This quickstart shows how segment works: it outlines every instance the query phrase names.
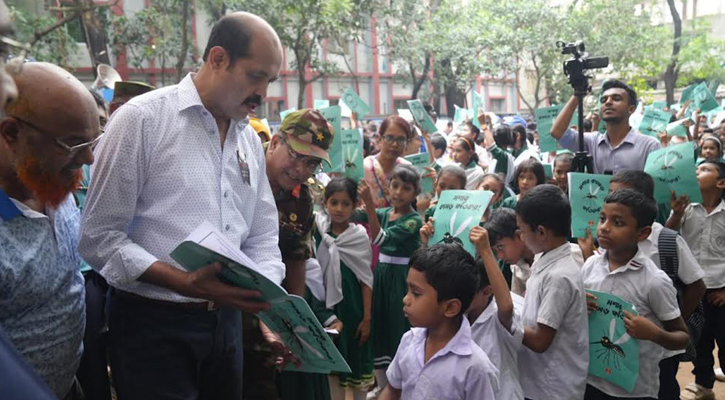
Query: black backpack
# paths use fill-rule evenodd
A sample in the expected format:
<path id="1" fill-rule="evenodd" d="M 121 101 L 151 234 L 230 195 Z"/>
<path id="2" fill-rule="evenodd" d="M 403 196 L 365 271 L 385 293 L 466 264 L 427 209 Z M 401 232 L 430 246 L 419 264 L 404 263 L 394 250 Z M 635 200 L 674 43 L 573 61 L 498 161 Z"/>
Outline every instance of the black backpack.
<path id="1" fill-rule="evenodd" d="M 678 269 L 679 265 L 677 239 L 678 232 L 668 228 L 663 227 L 658 240 L 658 246 L 661 268 L 671 279 L 677 291 L 678 302 L 681 306 L 682 296 L 685 285 L 678 277 Z M 675 356 L 676 360 L 681 362 L 694 361 L 696 353 L 695 348 L 703 330 L 704 322 L 704 310 L 701 300 L 685 322 L 686 322 L 690 337 L 690 342 L 685 352 Z"/>

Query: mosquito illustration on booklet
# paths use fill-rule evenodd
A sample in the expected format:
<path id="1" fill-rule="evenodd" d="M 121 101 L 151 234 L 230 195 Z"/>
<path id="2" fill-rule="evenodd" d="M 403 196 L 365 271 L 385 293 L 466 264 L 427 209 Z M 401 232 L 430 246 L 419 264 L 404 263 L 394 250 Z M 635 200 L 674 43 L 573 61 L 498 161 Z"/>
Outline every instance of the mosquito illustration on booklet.
<path id="1" fill-rule="evenodd" d="M 298 296 L 289 294 L 280 286 L 270 280 L 258 271 L 255 263 L 208 222 L 204 222 L 197 228 L 180 244 L 171 252 L 171 257 L 185 269 L 193 271 L 215 262 L 220 262 L 223 266 L 219 277 L 229 284 L 240 288 L 256 290 L 262 293 L 261 299 L 270 304 L 270 310 L 260 312 L 258 316 L 271 331 L 280 337 L 285 346 L 292 350 L 301 365 L 287 364 L 284 369 L 295 371 L 321 373 L 328 374 L 332 372 L 350 373 L 350 368 L 304 299 Z"/>

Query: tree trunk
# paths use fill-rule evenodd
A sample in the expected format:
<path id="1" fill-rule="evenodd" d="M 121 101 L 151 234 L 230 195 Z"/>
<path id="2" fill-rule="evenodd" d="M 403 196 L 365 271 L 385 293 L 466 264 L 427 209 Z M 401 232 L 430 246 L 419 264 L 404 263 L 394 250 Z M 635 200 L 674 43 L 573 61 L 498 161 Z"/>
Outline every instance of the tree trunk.
<path id="1" fill-rule="evenodd" d="M 189 47 L 188 32 L 189 6 L 190 0 L 182 0 L 183 5 L 182 16 L 182 37 L 181 50 L 177 60 L 176 67 L 176 82 L 180 82 L 183 76 L 183 69 L 186 59 Z"/>
<path id="2" fill-rule="evenodd" d="M 674 32 L 674 38 L 671 58 L 664 75 L 666 94 L 666 100 L 668 104 L 674 104 L 674 94 L 678 76 L 679 69 L 678 62 L 678 58 L 681 46 L 682 26 L 682 21 L 675 5 L 675 0 L 667 0 L 673 22 Z"/>
<path id="3" fill-rule="evenodd" d="M 430 68 L 430 55 L 426 52 L 425 59 L 424 68 L 419 78 L 416 74 L 414 68 L 412 64 L 409 64 L 409 68 L 411 76 L 413 83 L 413 87 L 411 95 L 411 99 L 417 99 L 420 90 L 427 79 Z"/>
<path id="4" fill-rule="evenodd" d="M 305 108 L 305 97 L 306 87 L 308 83 L 305 77 L 306 64 L 302 65 L 298 65 L 298 82 L 299 88 L 297 102 L 297 109 L 299 110 Z"/>
<path id="5" fill-rule="evenodd" d="M 101 25 L 94 8 L 93 0 L 74 0 L 74 4 L 80 9 L 90 9 L 82 13 L 81 18 L 81 24 L 84 31 L 85 37 L 93 67 L 94 75 L 96 74 L 96 68 L 99 63 L 102 63 L 110 65 L 111 63 L 108 51 L 108 40 L 106 30 Z"/>

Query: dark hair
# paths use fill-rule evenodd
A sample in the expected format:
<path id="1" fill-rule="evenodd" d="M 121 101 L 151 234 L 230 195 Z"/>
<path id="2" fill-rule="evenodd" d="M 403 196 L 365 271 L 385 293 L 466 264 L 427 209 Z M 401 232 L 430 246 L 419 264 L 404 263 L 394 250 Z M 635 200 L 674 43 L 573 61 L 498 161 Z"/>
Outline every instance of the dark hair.
<path id="1" fill-rule="evenodd" d="M 537 185 L 540 185 L 546 183 L 546 176 L 543 164 L 537 160 L 533 158 L 529 158 L 524 160 L 516 167 L 514 176 L 513 180 L 513 184 L 514 188 L 518 191 L 518 180 L 520 175 L 524 172 L 532 172 L 536 177 Z"/>
<path id="2" fill-rule="evenodd" d="M 434 149 L 441 150 L 445 151 L 447 147 L 447 142 L 445 138 L 440 134 L 437 133 L 431 136 L 431 143 Z"/>
<path id="3" fill-rule="evenodd" d="M 657 217 L 658 209 L 656 203 L 653 199 L 638 191 L 630 189 L 623 189 L 610 193 L 605 199 L 605 204 L 615 203 L 623 205 L 629 208 L 637 221 L 637 228 L 641 228 L 652 225 Z"/>
<path id="4" fill-rule="evenodd" d="M 411 165 L 407 164 L 401 164 L 394 167 L 390 174 L 388 178 L 388 184 L 392 183 L 393 179 L 398 179 L 404 183 L 412 184 L 415 187 L 416 195 L 420 193 L 421 187 L 421 176 L 417 168 Z"/>
<path id="5" fill-rule="evenodd" d="M 335 177 L 329 182 L 325 188 L 324 197 L 325 203 L 334 193 L 341 192 L 347 192 L 354 205 L 356 203 L 358 198 L 357 193 L 357 183 L 353 179 L 346 177 Z"/>
<path id="6" fill-rule="evenodd" d="M 494 130 L 494 140 L 497 146 L 504 149 L 513 143 L 513 138 L 511 129 L 505 124 L 499 124 Z"/>
<path id="7" fill-rule="evenodd" d="M 653 178 L 647 172 L 636 170 L 621 170 L 613 175 L 610 181 L 612 183 L 621 183 L 629 186 L 634 190 L 649 198 L 654 198 L 655 183 Z"/>
<path id="8" fill-rule="evenodd" d="M 505 238 L 514 238 L 517 230 L 518 229 L 516 217 L 516 212 L 510 208 L 502 207 L 494 210 L 489 216 L 484 225 L 489 234 L 489 240 L 491 247 L 495 246 L 496 243 Z"/>
<path id="9" fill-rule="evenodd" d="M 96 106 L 105 108 L 107 105 L 105 100 L 101 94 L 97 91 L 95 90 L 89 89 L 89 91 L 93 98 L 96 104 Z"/>
<path id="10" fill-rule="evenodd" d="M 410 260 L 409 266 L 414 269 L 425 274 L 427 282 L 436 290 L 438 302 L 453 299 L 459 299 L 462 306 L 459 315 L 465 313 L 471 303 L 479 285 L 480 272 L 473 257 L 459 243 L 439 243 L 432 246 L 420 248 L 414 252 Z"/>
<path id="11" fill-rule="evenodd" d="M 379 131 L 379 136 L 382 138 L 387 130 L 391 125 L 396 125 L 400 127 L 404 132 L 409 142 L 413 137 L 414 133 L 410 124 L 403 118 L 397 115 L 392 115 L 385 119 L 381 124 Z"/>
<path id="12" fill-rule="evenodd" d="M 718 169 L 719 170 L 718 179 L 725 179 L 725 162 L 719 159 L 713 158 L 709 158 L 704 160 L 698 165 L 706 164 L 704 163 L 715 165 Z M 724 195 L 725 197 L 725 192 Z"/>
<path id="13" fill-rule="evenodd" d="M 479 283 L 477 287 L 477 292 L 483 290 L 485 287 L 490 286 L 490 281 L 487 274 L 483 260 L 479 256 L 476 260 L 476 267 L 479 271 Z"/>
<path id="14" fill-rule="evenodd" d="M 592 121 L 590 119 L 586 118 L 585 117 L 583 125 L 584 131 L 585 132 L 591 132 L 593 127 Z"/>
<path id="15" fill-rule="evenodd" d="M 499 194 L 503 195 L 504 190 L 506 190 L 505 187 L 505 182 L 501 175 L 496 173 L 486 173 L 481 179 L 479 186 L 487 179 L 490 178 L 494 179 L 499 183 L 501 190 L 500 188 Z M 494 192 L 494 196 L 496 195 Z"/>
<path id="16" fill-rule="evenodd" d="M 618 88 L 623 89 L 627 92 L 628 96 L 628 105 L 633 106 L 637 106 L 637 95 L 635 91 L 628 85 L 618 80 L 612 79 L 604 82 L 602 86 L 602 91 L 600 96 L 604 94 L 608 90 L 612 88 Z"/>
<path id="17" fill-rule="evenodd" d="M 469 127 L 470 133 L 474 142 L 478 143 L 478 139 L 481 137 L 481 133 L 480 129 L 476 126 L 475 126 L 471 120 L 467 120 L 465 124 Z"/>
<path id="18" fill-rule="evenodd" d="M 565 195 L 558 186 L 547 184 L 535 186 L 517 201 L 516 210 L 516 214 L 534 231 L 539 225 L 550 230 L 556 235 L 560 237 L 570 237 L 571 216 L 571 207 L 569 202 Z"/>
<path id="19" fill-rule="evenodd" d="M 571 164 L 572 161 L 574 157 L 574 155 L 570 153 L 562 153 L 555 156 L 553 163 L 553 167 L 555 168 L 557 162 L 562 162 Z"/>
<path id="20" fill-rule="evenodd" d="M 372 146 L 370 137 L 367 135 L 363 135 L 363 149 L 364 157 L 366 157 L 370 154 L 372 150 Z"/>
<path id="21" fill-rule="evenodd" d="M 475 144 L 472 138 L 466 135 L 460 135 L 459 138 L 459 142 L 461 142 L 466 150 L 472 152 L 472 154 L 469 163 L 472 161 L 477 164 L 478 164 L 479 160 L 478 156 L 475 150 Z"/>
<path id="22" fill-rule="evenodd" d="M 527 125 L 527 129 L 531 131 L 535 131 L 537 130 L 537 126 L 536 122 L 529 122 Z"/>
<path id="23" fill-rule="evenodd" d="M 447 174 L 451 175 L 458 179 L 461 184 L 461 189 L 465 188 L 467 180 L 467 176 L 465 170 L 459 166 L 454 164 L 444 166 L 438 174 L 438 179 Z"/>
<path id="24" fill-rule="evenodd" d="M 447 127 L 451 127 L 453 126 L 453 122 L 449 120 L 447 123 Z"/>
<path id="25" fill-rule="evenodd" d="M 252 39 L 252 35 L 247 26 L 236 18 L 231 16 L 224 16 L 215 23 L 210 34 L 209 39 L 202 58 L 204 62 L 208 62 L 208 55 L 213 47 L 219 46 L 225 49 L 229 56 L 230 60 L 230 65 L 240 58 L 245 58 L 249 56 L 249 51 Z"/>
<path id="26" fill-rule="evenodd" d="M 514 144 L 525 144 L 527 139 L 527 134 L 526 130 L 524 126 L 520 124 L 515 124 L 511 129 L 511 130 L 514 135 Z"/>

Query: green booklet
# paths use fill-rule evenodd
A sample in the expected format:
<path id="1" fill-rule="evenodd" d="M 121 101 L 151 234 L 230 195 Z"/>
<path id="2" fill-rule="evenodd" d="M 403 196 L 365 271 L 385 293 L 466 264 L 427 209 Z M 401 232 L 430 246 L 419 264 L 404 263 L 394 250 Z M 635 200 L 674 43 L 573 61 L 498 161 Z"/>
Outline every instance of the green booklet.
<path id="1" fill-rule="evenodd" d="M 456 105 L 454 105 L 455 109 L 454 119 L 453 120 L 454 124 L 460 124 L 464 122 L 468 115 L 468 109 L 462 108 Z"/>
<path id="2" fill-rule="evenodd" d="M 692 84 L 683 90 L 680 97 L 679 104 L 682 105 L 688 101 L 688 100 L 692 100 L 692 94 L 694 90 L 697 85 L 696 84 Z"/>
<path id="3" fill-rule="evenodd" d="M 344 160 L 344 168 L 345 176 L 350 178 L 358 182 L 364 177 L 363 164 L 363 143 L 360 132 L 356 129 L 350 130 L 342 130 L 342 145 Z"/>
<path id="4" fill-rule="evenodd" d="M 281 111 L 280 114 L 280 119 L 283 120 L 284 120 L 287 115 L 297 110 L 295 107 L 292 107 L 292 108 L 285 110 Z"/>
<path id="5" fill-rule="evenodd" d="M 483 98 L 478 92 L 474 90 L 473 93 L 473 113 L 472 122 L 476 127 L 480 128 L 480 124 L 478 120 L 478 116 L 479 110 L 480 109 L 484 107 Z"/>
<path id="6" fill-rule="evenodd" d="M 638 129 L 641 133 L 656 137 L 660 132 L 665 132 L 671 118 L 671 114 L 668 112 L 657 108 L 652 105 L 645 107 L 643 117 Z"/>
<path id="7" fill-rule="evenodd" d="M 553 164 L 547 163 L 542 163 L 543 167 L 544 167 L 545 175 L 548 178 L 552 178 L 553 180 Z"/>
<path id="8" fill-rule="evenodd" d="M 357 118 L 361 119 L 368 115 L 370 111 L 369 107 L 358 95 L 352 88 L 347 88 L 341 97 L 341 101 L 349 107 L 351 111 L 357 113 Z"/>
<path id="9" fill-rule="evenodd" d="M 657 109 L 665 110 L 663 109 L 667 107 L 667 102 L 665 101 L 655 101 L 651 104 Z"/>
<path id="10" fill-rule="evenodd" d="M 331 372 L 351 373 L 350 368 L 304 299 L 298 296 L 288 294 L 283 288 L 271 281 L 258 271 L 255 263 L 250 259 L 235 245 L 208 222 L 204 222 L 173 250 L 171 257 L 187 270 L 193 271 L 217 261 L 224 266 L 218 277 L 230 285 L 246 289 L 257 290 L 262 293 L 262 299 L 272 307 L 268 310 L 258 313 L 259 317 L 301 361 L 300 368 L 288 363 L 284 370 L 329 374 Z"/>
<path id="11" fill-rule="evenodd" d="M 552 106 L 535 109 L 535 115 L 537 127 L 537 131 L 539 136 L 539 145 L 541 153 L 548 152 L 557 150 L 557 141 L 551 135 L 551 129 L 554 121 L 562 109 L 562 106 L 558 105 Z"/>
<path id="12" fill-rule="evenodd" d="M 315 99 L 313 104 L 314 104 L 313 108 L 316 109 L 321 110 L 319 109 L 330 107 L 330 103 L 329 100 L 325 99 Z"/>
<path id="13" fill-rule="evenodd" d="M 340 105 L 319 109 L 320 113 L 323 115 L 333 128 L 334 132 L 333 141 L 328 153 L 331 165 L 327 165 L 327 163 L 323 162 L 323 172 L 344 172 L 343 165 L 342 140 L 341 130 L 341 109 Z"/>
<path id="14" fill-rule="evenodd" d="M 668 136 L 674 136 L 687 137 L 688 129 L 683 123 L 688 120 L 686 117 L 685 119 L 679 120 L 668 124 L 666 130 Z"/>
<path id="15" fill-rule="evenodd" d="M 424 131 L 431 134 L 436 133 L 437 129 L 431 118 L 425 109 L 421 101 L 417 99 L 413 100 L 408 100 L 407 103 L 409 107 L 411 113 L 416 122 L 418 122 Z"/>
<path id="16" fill-rule="evenodd" d="M 579 173 L 569 173 L 568 178 L 569 196 L 572 212 L 571 224 L 572 236 L 578 238 L 586 238 L 586 228 L 589 228 L 593 237 L 596 237 L 596 232 L 601 210 L 604 204 L 604 201 L 609 191 L 611 175 L 603 175 Z"/>
<path id="17" fill-rule="evenodd" d="M 639 345 L 638 340 L 631 337 L 627 334 L 624 324 L 624 311 L 637 314 L 631 304 L 614 295 L 608 293 L 586 290 L 597 297 L 597 309 L 588 314 L 589 330 L 589 374 L 607 380 L 631 393 L 637 381 L 639 370 Z"/>
<path id="18" fill-rule="evenodd" d="M 448 242 L 452 241 L 461 243 L 466 250 L 475 257 L 475 247 L 469 239 L 470 230 L 478 225 L 493 195 L 491 191 L 446 190 L 442 192 L 434 214 L 434 233 L 429 242 L 429 246 L 445 241 Z"/>
<path id="19" fill-rule="evenodd" d="M 695 108 L 699 108 L 703 112 L 709 111 L 718 107 L 718 103 L 706 84 L 702 82 L 693 89 L 692 95 L 693 101 Z"/>
<path id="20" fill-rule="evenodd" d="M 693 141 L 663 148 L 650 153 L 646 159 L 645 171 L 652 176 L 655 182 L 655 200 L 660 204 L 670 204 L 671 196 L 670 192 L 674 191 L 677 197 L 685 193 L 693 203 L 702 203 L 702 197 L 695 172 L 695 150 Z"/>
<path id="21" fill-rule="evenodd" d="M 403 157 L 416 167 L 422 176 L 430 172 L 424 168 L 433 166 L 429 159 L 429 153 L 419 153 Z M 434 186 L 433 179 L 429 177 L 421 179 L 421 194 L 428 194 L 433 192 Z"/>

